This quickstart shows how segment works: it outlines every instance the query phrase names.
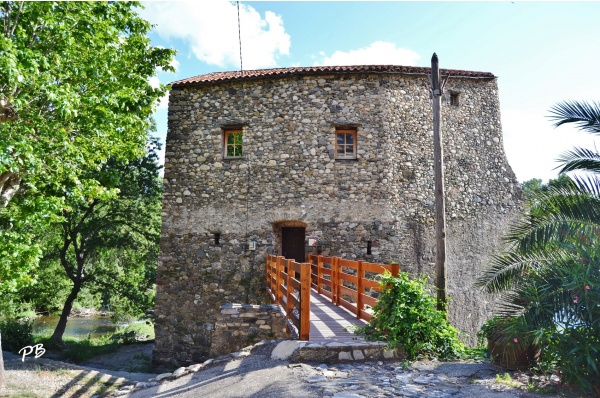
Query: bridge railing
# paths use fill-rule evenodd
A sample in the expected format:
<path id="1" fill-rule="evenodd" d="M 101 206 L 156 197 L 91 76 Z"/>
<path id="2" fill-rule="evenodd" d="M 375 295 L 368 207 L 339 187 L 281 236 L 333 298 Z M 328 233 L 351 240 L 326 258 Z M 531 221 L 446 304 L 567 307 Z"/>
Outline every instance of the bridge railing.
<path id="1" fill-rule="evenodd" d="M 310 264 L 306 263 L 299 263 L 285 258 L 281 256 L 267 255 L 266 262 L 266 283 L 267 291 L 272 301 L 281 307 L 285 309 L 286 318 L 288 322 L 288 326 L 292 325 L 296 330 L 299 339 L 308 341 L 310 333 Z"/>
<path id="2" fill-rule="evenodd" d="M 355 314 L 357 318 L 369 321 L 372 315 L 370 310 L 378 301 L 375 292 L 380 292 L 380 283 L 376 280 L 377 275 L 382 274 L 387 270 L 394 276 L 399 275 L 400 264 L 381 264 L 348 260 L 337 257 L 316 256 L 309 253 L 308 260 L 311 265 L 311 285 L 318 293 L 330 298 L 333 304 L 343 307 Z"/>
<path id="3" fill-rule="evenodd" d="M 353 313 L 357 318 L 369 321 L 372 315 L 371 308 L 377 304 L 377 293 L 382 289 L 376 275 L 389 271 L 392 275 L 397 276 L 400 269 L 399 264 L 381 264 L 349 260 L 336 257 L 317 256 L 308 254 L 308 263 L 299 263 L 281 256 L 267 255 L 266 260 L 266 287 L 271 300 L 285 310 L 286 318 L 289 326 L 294 329 L 300 340 L 309 340 L 310 330 L 310 288 L 315 289 L 318 293 L 331 299 L 332 304 L 343 307 Z"/>

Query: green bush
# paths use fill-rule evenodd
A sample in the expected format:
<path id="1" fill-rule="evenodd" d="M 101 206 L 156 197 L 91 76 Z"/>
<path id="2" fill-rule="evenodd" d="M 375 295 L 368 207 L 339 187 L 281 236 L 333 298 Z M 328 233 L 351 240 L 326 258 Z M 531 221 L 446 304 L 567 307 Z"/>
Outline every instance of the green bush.
<path id="1" fill-rule="evenodd" d="M 108 337 L 109 341 L 118 344 L 132 344 L 154 338 L 154 331 L 153 324 L 148 321 L 144 322 L 135 322 L 125 327 L 118 328 L 117 331 Z"/>
<path id="2" fill-rule="evenodd" d="M 13 319 L 19 319 L 25 317 L 31 318 L 36 316 L 35 310 L 31 303 L 21 301 L 19 297 L 12 293 L 8 293 L 4 292 L 3 295 L 2 300 L 0 300 L 0 320 Z"/>
<path id="3" fill-rule="evenodd" d="M 32 345 L 34 340 L 32 332 L 33 330 L 33 323 L 29 321 L 9 320 L 0 321 L 0 327 L 2 343 L 2 348 L 12 351 L 14 353 L 18 353 L 18 351 L 24 347 Z"/>
<path id="4" fill-rule="evenodd" d="M 368 340 L 386 340 L 390 347 L 402 346 L 411 360 L 420 357 L 436 357 L 442 359 L 452 359 L 460 357 L 465 351 L 465 347 L 458 338 L 458 331 L 448 323 L 444 313 L 436 309 L 436 299 L 427 293 L 426 278 L 410 279 L 407 273 L 401 272 L 396 278 L 387 272 L 382 276 L 381 283 L 382 288 L 378 303 L 373 309 L 375 314 L 368 325 L 358 329 L 357 333 L 362 335 Z"/>
<path id="5" fill-rule="evenodd" d="M 562 382 L 568 384 L 577 386 L 586 391 L 596 391 L 600 396 L 600 331 L 596 328 L 582 326 L 566 330 L 561 333 L 554 334 L 554 339 L 549 345 L 550 349 L 558 356 L 557 360 Z"/>

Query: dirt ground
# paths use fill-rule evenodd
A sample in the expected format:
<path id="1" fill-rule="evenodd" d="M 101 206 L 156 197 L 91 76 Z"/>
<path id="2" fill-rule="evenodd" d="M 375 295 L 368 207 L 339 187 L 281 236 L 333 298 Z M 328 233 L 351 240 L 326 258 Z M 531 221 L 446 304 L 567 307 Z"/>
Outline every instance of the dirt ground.
<path id="1" fill-rule="evenodd" d="M 27 356 L 23 362 L 21 357 L 7 352 L 3 352 L 6 381 L 7 386 L 0 389 L 0 397 L 40 398 L 45 397 L 79 397 L 86 398 L 104 394 L 127 384 L 133 384 L 138 381 L 145 381 L 157 375 L 151 371 L 151 363 L 153 344 L 147 343 L 124 346 L 117 352 L 100 356 L 78 365 L 58 361 L 53 359 L 51 354 L 35 359 Z"/>
<path id="2" fill-rule="evenodd" d="M 89 398 L 103 396 L 126 385 L 132 385 L 139 381 L 146 381 L 162 372 L 151 368 L 152 343 L 143 343 L 123 347 L 117 352 L 100 356 L 79 365 L 62 362 L 52 359 L 50 354 L 37 359 L 26 358 L 23 362 L 21 357 L 3 351 L 7 386 L 0 389 L 0 397 L 29 398 L 51 398 L 76 397 Z M 273 361 L 269 351 L 262 352 L 260 345 L 247 357 L 207 368 L 200 372 L 165 382 L 157 386 L 125 394 L 129 397 L 147 398 L 152 397 L 202 397 L 207 398 L 274 397 L 312 397 L 333 396 L 325 393 L 346 380 L 328 379 L 324 377 L 323 386 L 318 383 L 307 382 L 315 372 L 321 371 L 321 365 L 290 364 L 285 361 Z M 458 378 L 457 384 L 451 387 L 461 391 L 454 396 L 489 398 L 540 397 L 551 397 L 572 398 L 581 396 L 563 391 L 557 393 L 549 391 L 530 392 L 513 386 L 516 379 L 499 383 L 493 371 L 488 381 L 473 380 L 466 378 Z M 358 385 L 372 386 L 382 383 L 375 372 L 360 370 L 362 365 L 347 365 L 352 377 Z M 436 364 L 440 369 L 430 371 L 450 379 L 457 368 L 466 367 L 461 362 Z M 335 392 L 334 397 L 350 397 L 373 396 L 354 394 L 350 391 Z M 418 362 L 412 366 L 420 371 Z M 392 367 L 403 365 L 391 363 Z M 439 396 L 432 393 L 426 396 Z M 480 364 L 485 368 L 490 365 Z"/>

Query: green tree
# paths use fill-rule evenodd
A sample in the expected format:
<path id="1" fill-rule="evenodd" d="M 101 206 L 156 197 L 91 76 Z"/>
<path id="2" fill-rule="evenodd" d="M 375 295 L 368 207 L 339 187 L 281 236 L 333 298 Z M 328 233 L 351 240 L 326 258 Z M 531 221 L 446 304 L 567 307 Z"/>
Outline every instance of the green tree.
<path id="1" fill-rule="evenodd" d="M 508 249 L 494 257 L 491 265 L 478 281 L 478 285 L 491 293 L 504 292 L 502 314 L 513 319 L 515 328 L 524 328 L 546 344 L 546 351 L 554 355 L 565 381 L 577 384 L 585 389 L 599 388 L 600 370 L 597 365 L 600 361 L 600 234 L 600 154 L 594 150 L 576 148 L 561 155 L 561 173 L 576 172 L 580 174 L 566 180 L 563 176 L 561 182 L 533 194 L 527 212 L 506 238 Z M 557 126 L 573 122 L 579 129 L 595 134 L 600 134 L 600 105 L 576 102 L 562 102 L 550 110 Z"/>
<path id="2" fill-rule="evenodd" d="M 547 184 L 543 184 L 542 180 L 534 178 L 524 182 L 521 185 L 525 198 L 529 202 L 533 201 L 539 194 L 543 192 L 547 192 L 553 188 L 558 188 L 572 184 L 572 180 L 567 174 L 563 172 L 555 179 L 550 179 Z"/>
<path id="3" fill-rule="evenodd" d="M 61 214 L 66 191 L 72 197 L 107 200 L 117 192 L 106 188 L 88 170 L 101 167 L 111 158 L 121 161 L 143 157 L 147 131 L 153 128 L 152 114 L 158 99 L 165 94 L 165 87 L 153 88 L 148 82 L 158 69 L 173 70 L 169 65 L 174 51 L 151 46 L 146 36 L 151 26 L 136 13 L 137 2 L 26 2 L 0 1 L 0 243 L 0 292 L 16 289 L 33 281 L 32 271 L 43 252 L 35 237 Z M 0 371 L 0 385 L 4 381 Z"/>
<path id="4" fill-rule="evenodd" d="M 147 156 L 135 161 L 125 162 L 110 158 L 99 171 L 91 170 L 104 188 L 118 190 L 117 197 L 106 199 L 90 198 L 86 200 L 66 194 L 63 220 L 57 227 L 57 245 L 51 249 L 53 256 L 48 257 L 48 261 L 58 259 L 71 283 L 70 290 L 64 303 L 59 321 L 51 339 L 60 344 L 73 304 L 82 288 L 87 287 L 92 292 L 98 292 L 122 306 L 124 300 L 131 310 L 143 311 L 153 304 L 148 298 L 153 288 L 160 236 L 162 187 L 156 153 L 157 143 L 153 140 L 153 146 Z"/>
<path id="5" fill-rule="evenodd" d="M 105 199 L 116 193 L 105 187 L 89 171 L 84 177 L 81 172 L 100 167 L 111 157 L 119 160 L 134 159 L 143 156 L 148 131 L 155 127 L 151 116 L 159 99 L 165 94 L 165 87 L 153 88 L 148 82 L 158 69 L 171 70 L 172 50 L 151 46 L 146 36 L 151 26 L 136 13 L 136 2 L 24 2 L 2 1 L 0 7 L 0 150 L 0 241 L 8 243 L 0 249 L 0 277 L 5 289 L 29 283 L 28 272 L 42 253 L 33 236 L 36 228 L 51 220 L 52 215 L 61 213 L 65 190 L 61 184 L 69 186 L 69 196 Z M 23 197 L 13 206 L 8 206 L 19 195 Z"/>

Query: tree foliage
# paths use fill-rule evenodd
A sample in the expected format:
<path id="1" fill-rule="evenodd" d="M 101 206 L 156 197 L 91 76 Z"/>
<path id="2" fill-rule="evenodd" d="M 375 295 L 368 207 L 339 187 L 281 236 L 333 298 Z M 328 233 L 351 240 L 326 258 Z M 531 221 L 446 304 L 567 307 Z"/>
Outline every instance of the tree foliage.
<path id="1" fill-rule="evenodd" d="M 107 301 L 111 298 L 121 298 L 113 304 L 120 305 L 129 305 L 132 311 L 138 313 L 146 309 L 152 304 L 150 292 L 154 282 L 161 223 L 160 215 L 162 190 L 156 151 L 156 140 L 148 154 L 139 160 L 126 162 L 110 158 L 99 171 L 91 169 L 104 188 L 118 190 L 117 196 L 109 199 L 66 197 L 62 223 L 56 225 L 54 246 L 49 247 L 50 255 L 43 261 L 58 261 L 71 282 L 70 292 L 65 301 L 59 322 L 52 338 L 61 342 L 67 319 L 75 299 L 85 285 L 93 292 L 102 293 Z"/>
<path id="2" fill-rule="evenodd" d="M 117 192 L 97 179 L 93 170 L 98 170 L 110 160 L 121 161 L 143 157 L 148 130 L 154 128 L 151 116 L 159 98 L 165 94 L 165 87 L 153 88 L 148 82 L 158 69 L 171 70 L 172 50 L 150 46 L 147 35 L 151 25 L 136 14 L 136 2 L 24 2 L 2 1 L 0 7 L 0 152 L 0 289 L 8 290 L 31 282 L 30 270 L 41 254 L 41 248 L 34 236 L 63 214 L 65 199 L 106 200 L 115 196 Z"/>
<path id="3" fill-rule="evenodd" d="M 528 210 L 506 237 L 507 249 L 493 258 L 490 266 L 476 283 L 490 293 L 503 292 L 501 314 L 511 320 L 515 333 L 527 332 L 544 344 L 542 351 L 554 360 L 562 373 L 563 380 L 589 390 L 600 387 L 600 309 L 600 174 L 595 159 L 600 157 L 596 151 L 576 148 L 561 156 L 561 172 L 573 171 L 585 173 L 570 177 L 562 175 L 557 183 L 544 187 L 533 184 Z M 596 134 L 600 133 L 600 104 L 566 102 L 553 107 L 552 114 L 557 126 L 573 122 L 582 130 Z"/>

